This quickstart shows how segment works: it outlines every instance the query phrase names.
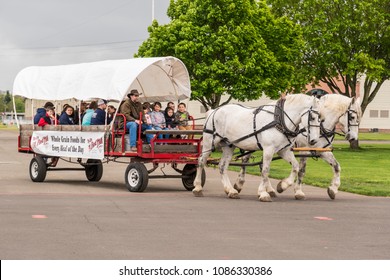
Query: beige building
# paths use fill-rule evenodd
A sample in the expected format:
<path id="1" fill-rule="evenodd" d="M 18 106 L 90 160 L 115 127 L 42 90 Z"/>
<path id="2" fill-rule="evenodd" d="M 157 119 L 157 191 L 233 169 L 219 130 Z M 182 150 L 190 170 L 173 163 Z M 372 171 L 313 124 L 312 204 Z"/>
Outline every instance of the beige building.
<path id="1" fill-rule="evenodd" d="M 373 101 L 368 105 L 363 116 L 362 123 L 361 121 L 360 128 L 361 130 L 370 131 L 379 131 L 379 132 L 383 131 L 390 132 L 390 80 L 386 80 L 383 84 L 380 89 Z M 363 86 L 360 90 L 360 95 L 363 96 Z"/>

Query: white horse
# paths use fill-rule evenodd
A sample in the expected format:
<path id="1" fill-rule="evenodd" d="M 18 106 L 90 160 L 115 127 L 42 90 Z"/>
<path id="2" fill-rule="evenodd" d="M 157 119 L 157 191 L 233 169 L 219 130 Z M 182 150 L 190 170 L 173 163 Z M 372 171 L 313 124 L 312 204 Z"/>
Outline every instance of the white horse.
<path id="1" fill-rule="evenodd" d="M 268 177 L 272 155 L 277 154 L 292 165 L 291 175 L 284 181 L 289 185 L 293 185 L 299 169 L 299 164 L 291 150 L 292 143 L 300 132 L 299 125 L 303 125 L 308 133 L 308 141 L 313 145 L 318 141 L 321 117 L 318 111 L 318 99 L 302 94 L 294 94 L 267 105 L 261 106 L 257 109 L 244 107 L 236 104 L 225 105 L 209 113 L 204 126 L 202 155 L 199 157 L 197 174 L 194 183 L 193 195 L 198 196 L 203 196 L 201 181 L 202 170 L 206 164 L 208 156 L 217 147 L 221 147 L 223 155 L 219 167 L 225 192 L 229 198 L 239 198 L 238 194 L 241 190 L 241 184 L 236 184 L 233 188 L 226 172 L 236 147 L 248 151 L 263 150 L 263 164 L 258 192 L 259 200 L 264 202 L 272 201 L 271 196 L 276 195 Z M 300 199 L 303 194 L 298 186 L 295 190 L 295 198 Z"/>
<path id="2" fill-rule="evenodd" d="M 358 140 L 358 128 L 362 114 L 360 104 L 360 98 L 351 98 L 338 94 L 329 94 L 322 97 L 319 102 L 319 109 L 321 113 L 325 118 L 320 127 L 320 133 L 321 135 L 318 142 L 314 145 L 309 143 L 309 148 L 326 148 L 331 147 L 335 134 L 336 125 L 338 125 L 345 136 L 347 140 Z M 334 199 L 338 191 L 340 184 L 340 175 L 341 169 L 339 164 L 331 151 L 321 152 L 319 156 L 333 167 L 333 178 L 331 184 L 328 188 L 328 194 L 331 199 Z M 301 157 L 298 175 L 297 179 L 298 189 L 302 190 L 302 181 L 305 173 L 307 157 Z M 302 133 L 296 137 L 295 147 L 308 147 L 307 134 Z M 245 166 L 242 166 L 241 170 L 237 179 L 236 184 L 242 189 L 245 179 Z M 289 184 L 283 180 L 277 185 L 277 190 L 280 194 L 289 187 Z M 246 154 L 242 159 L 242 163 L 248 163 L 251 154 Z M 301 155 L 305 156 L 310 155 L 310 152 L 300 152 Z"/>
<path id="3" fill-rule="evenodd" d="M 320 98 L 320 111 L 325 117 L 325 121 L 321 125 L 321 135 L 318 142 L 310 147 L 322 148 L 331 147 L 335 133 L 336 125 L 338 125 L 345 136 L 346 140 L 358 140 L 358 129 L 362 114 L 361 109 L 360 98 L 350 98 L 340 94 L 329 94 Z M 331 199 L 335 199 L 337 193 L 340 185 L 340 176 L 341 168 L 334 155 L 331 151 L 320 153 L 320 157 L 332 167 L 333 171 L 333 178 L 331 184 L 327 190 L 328 194 Z M 307 158 L 304 157 L 300 159 L 300 167 L 298 175 L 297 184 L 301 186 L 305 173 Z M 296 145 L 299 147 L 304 147 L 307 143 L 306 135 L 303 133 L 298 136 L 296 140 Z M 280 193 L 286 189 L 281 186 L 276 189 Z M 303 154 L 311 154 L 307 152 L 299 152 Z"/>

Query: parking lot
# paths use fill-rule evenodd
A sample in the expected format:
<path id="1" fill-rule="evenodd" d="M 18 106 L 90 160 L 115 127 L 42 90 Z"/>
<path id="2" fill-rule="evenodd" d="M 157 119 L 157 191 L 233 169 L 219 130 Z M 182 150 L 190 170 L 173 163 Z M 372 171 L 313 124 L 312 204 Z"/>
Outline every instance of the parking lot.
<path id="1" fill-rule="evenodd" d="M 212 168 L 206 168 L 207 178 L 203 198 L 197 198 L 184 189 L 180 179 L 150 179 L 148 188 L 142 193 L 131 193 L 125 188 L 124 179 L 126 164 L 114 163 L 104 164 L 104 173 L 100 182 L 88 182 L 83 171 L 48 172 L 46 179 L 42 184 L 30 181 L 28 169 L 32 155 L 17 153 L 17 131 L 0 130 L 0 237 L 0 259 L 105 259 L 167 259 L 197 259 L 214 260 L 237 259 L 266 259 L 271 260 L 288 259 L 390 259 L 390 198 L 368 197 L 341 192 L 334 201 L 329 199 L 325 189 L 305 185 L 306 201 L 294 200 L 293 191 L 289 190 L 275 198 L 272 203 L 260 203 L 257 198 L 258 177 L 248 175 L 246 185 L 238 200 L 228 199 L 223 191 L 218 171 Z M 230 172 L 231 181 L 237 174 Z M 170 167 L 166 167 L 163 171 L 169 173 Z M 60 161 L 61 166 L 69 164 Z"/>

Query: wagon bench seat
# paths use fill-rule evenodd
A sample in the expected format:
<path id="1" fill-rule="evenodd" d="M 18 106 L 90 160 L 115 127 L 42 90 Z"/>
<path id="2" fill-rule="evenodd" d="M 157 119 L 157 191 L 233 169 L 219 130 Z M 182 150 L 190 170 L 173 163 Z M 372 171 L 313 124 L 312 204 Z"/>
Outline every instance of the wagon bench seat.
<path id="1" fill-rule="evenodd" d="M 158 134 L 156 133 L 162 134 L 179 135 L 201 135 L 203 134 L 203 130 L 145 130 L 144 133 L 147 134 Z"/>

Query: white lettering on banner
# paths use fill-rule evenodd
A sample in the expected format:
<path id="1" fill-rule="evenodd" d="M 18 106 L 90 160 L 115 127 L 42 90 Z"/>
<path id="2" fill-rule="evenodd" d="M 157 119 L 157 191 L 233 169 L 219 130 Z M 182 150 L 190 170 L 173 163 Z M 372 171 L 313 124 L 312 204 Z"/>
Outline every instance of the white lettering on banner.
<path id="1" fill-rule="evenodd" d="M 104 159 L 104 132 L 92 132 L 62 131 L 34 131 L 32 136 L 30 145 L 35 153 L 49 156 L 70 157 L 94 159 Z"/>

